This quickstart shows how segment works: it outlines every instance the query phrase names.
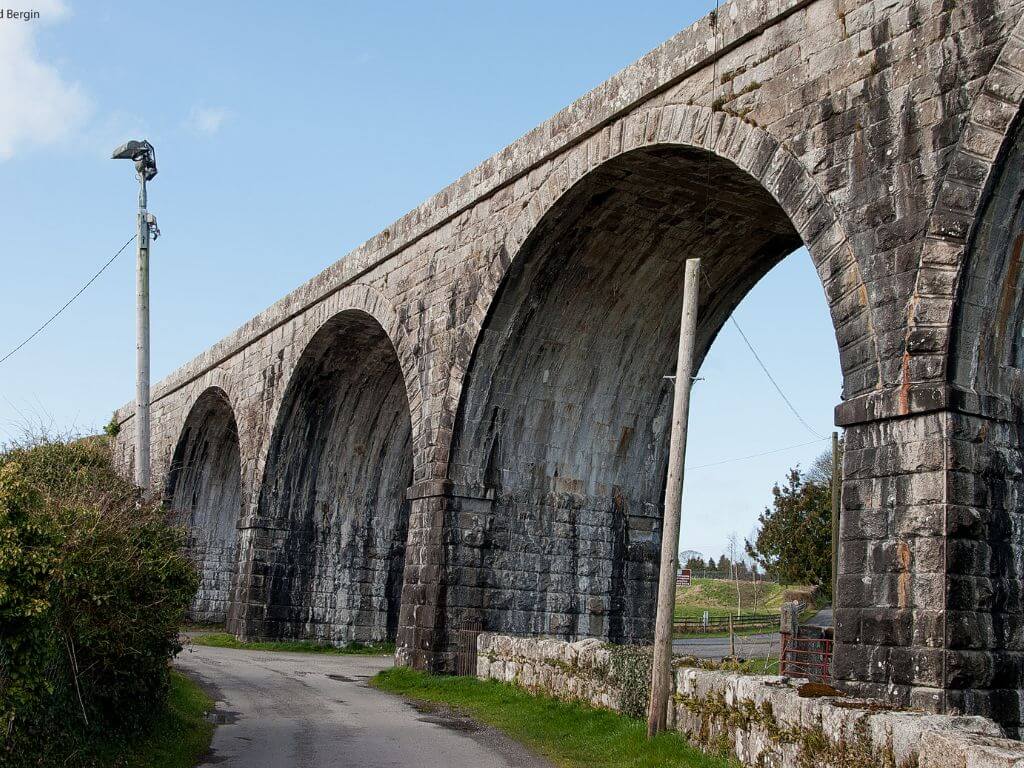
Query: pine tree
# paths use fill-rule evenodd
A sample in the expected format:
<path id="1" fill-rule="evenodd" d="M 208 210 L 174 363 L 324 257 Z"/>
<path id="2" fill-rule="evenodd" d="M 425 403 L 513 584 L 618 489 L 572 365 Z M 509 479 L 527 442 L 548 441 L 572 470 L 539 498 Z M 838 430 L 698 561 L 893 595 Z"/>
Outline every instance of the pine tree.
<path id="1" fill-rule="evenodd" d="M 815 463 L 814 471 L 803 475 L 797 467 L 790 470 L 786 482 L 773 488 L 773 504 L 759 516 L 760 528 L 754 542 L 746 541 L 746 553 L 768 573 L 777 576 L 782 583 L 818 585 L 830 593 L 831 589 L 831 505 L 830 474 L 822 471 L 824 462 L 820 460 Z"/>

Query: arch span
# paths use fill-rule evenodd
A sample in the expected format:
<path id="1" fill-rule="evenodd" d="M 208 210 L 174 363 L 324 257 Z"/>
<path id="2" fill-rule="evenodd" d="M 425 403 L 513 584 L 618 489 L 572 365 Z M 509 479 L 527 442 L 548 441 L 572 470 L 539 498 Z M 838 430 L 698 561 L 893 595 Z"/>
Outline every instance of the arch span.
<path id="1" fill-rule="evenodd" d="M 1005 387 L 1024 393 L 1016 372 L 1024 359 L 1007 333 L 1019 277 L 1008 233 L 1020 231 L 1019 202 L 1012 199 L 1021 193 L 1021 182 L 1015 169 L 1022 159 L 1022 118 L 1020 94 L 1024 93 L 1024 72 L 1019 63 L 1024 52 L 1024 16 L 1013 23 L 1013 32 L 1003 43 L 990 71 L 985 75 L 965 117 L 964 126 L 938 181 L 921 248 L 913 299 L 908 303 L 903 386 L 930 381 L 953 390 L 928 399 L 942 399 L 946 405 L 984 413 L 1006 412 Z"/>
<path id="2" fill-rule="evenodd" d="M 838 215 L 803 164 L 766 131 L 730 114 L 695 105 L 667 104 L 634 112 L 613 128 L 597 133 L 564 157 L 557 166 L 547 169 L 542 183 L 507 228 L 507 233 L 491 260 L 466 326 L 467 344 L 459 348 L 459 356 L 451 375 L 445 411 L 454 415 L 462 397 L 463 378 L 497 294 L 509 270 L 542 220 L 562 204 L 563 198 L 586 177 L 625 153 L 660 148 L 688 148 L 712 160 L 712 174 L 716 167 L 733 168 L 762 187 L 786 217 L 810 253 L 824 288 L 837 338 L 843 375 L 843 399 L 854 399 L 880 390 L 884 371 L 873 319 L 872 287 L 866 283 Z M 438 440 L 438 461 L 447 460 L 451 442 Z M 698 168 L 694 183 L 706 181 L 708 167 Z"/>
<path id="3" fill-rule="evenodd" d="M 1024 125 L 1019 117 L 1014 130 L 1007 137 L 999 167 L 993 173 L 989 191 L 974 224 L 965 259 L 952 325 L 953 339 L 950 352 L 949 371 L 952 383 L 961 390 L 972 393 L 977 397 L 1000 398 L 1006 407 L 1024 393 L 1024 278 L 1021 274 L 1024 245 L 1024 140 Z M 981 401 L 976 407 L 986 408 Z"/>
<path id="4" fill-rule="evenodd" d="M 1001 152 L 968 240 L 953 319 L 948 371 L 957 410 L 949 416 L 948 432 L 952 437 L 946 456 L 957 522 L 952 531 L 945 563 L 947 588 L 944 597 L 944 631 L 951 650 L 972 652 L 977 690 L 966 690 L 954 681 L 946 695 L 949 705 L 984 712 L 1018 731 L 1024 688 L 1024 641 L 1018 628 L 1024 625 L 1024 506 L 1024 329 L 1024 120 L 1018 116 Z"/>
<path id="5" fill-rule="evenodd" d="M 255 601 L 265 620 L 258 627 L 250 625 L 245 634 L 289 638 L 309 638 L 337 644 L 393 639 L 397 628 L 408 514 L 405 492 L 412 478 L 411 422 L 405 382 L 396 352 L 386 331 L 370 314 L 359 310 L 345 310 L 333 316 L 313 336 L 296 365 L 282 399 L 267 456 L 256 512 L 256 525 L 266 539 L 256 544 L 254 572 L 264 576 Z"/>
<path id="6" fill-rule="evenodd" d="M 237 571 L 238 549 L 237 525 L 242 511 L 241 470 L 237 422 L 227 394 L 220 388 L 210 387 L 199 396 L 189 412 L 174 452 L 165 487 L 165 499 L 172 512 L 173 519 L 185 526 L 188 533 L 188 548 L 199 569 L 201 582 L 191 610 L 193 621 L 224 623 L 228 616 L 234 579 Z"/>
<path id="7" fill-rule="evenodd" d="M 469 560 L 479 563 L 484 591 L 480 609 L 487 630 L 636 641 L 652 634 L 672 395 L 666 376 L 674 371 L 685 259 L 700 255 L 703 265 L 697 353 L 701 361 L 724 322 L 757 281 L 804 240 L 787 213 L 762 183 L 735 163 L 695 146 L 655 144 L 627 151 L 594 168 L 553 203 L 513 255 L 485 319 L 464 382 L 452 440 L 450 475 L 457 496 L 493 500 Z M 874 361 L 848 357 L 846 370 L 853 380 Z M 831 297 L 834 315 L 846 320 L 849 312 Z"/>

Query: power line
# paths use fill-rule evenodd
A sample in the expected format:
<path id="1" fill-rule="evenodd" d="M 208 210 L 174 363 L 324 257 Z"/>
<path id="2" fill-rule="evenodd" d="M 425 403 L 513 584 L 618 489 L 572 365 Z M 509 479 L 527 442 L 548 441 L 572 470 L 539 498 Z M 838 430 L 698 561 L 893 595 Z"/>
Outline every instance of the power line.
<path id="1" fill-rule="evenodd" d="M 828 439 L 826 437 L 812 428 L 808 423 L 800 414 L 767 368 L 750 341 L 737 322 L 734 315 L 730 315 L 730 319 L 757 362 L 779 395 L 781 397 L 797 420 L 813 435 L 820 440 Z"/>
<path id="2" fill-rule="evenodd" d="M 30 335 L 1 358 L 0 364 L 2 364 L 36 337 L 71 305 L 117 258 L 136 238 L 137 234 L 131 237 L 73 296 Z"/>
<path id="3" fill-rule="evenodd" d="M 729 319 L 737 330 L 747 347 L 762 370 L 791 412 L 804 428 L 819 440 L 827 439 L 827 436 L 820 433 L 813 429 L 797 410 L 768 369 L 751 342 L 736 320 L 735 311 L 729 315 Z M 706 272 L 701 272 L 710 293 L 714 291 Z"/>
<path id="4" fill-rule="evenodd" d="M 688 470 L 694 470 L 708 468 L 751 459 L 792 450 L 799 448 L 817 444 L 831 438 L 828 437 L 820 439 L 770 450 L 745 456 L 722 460 L 702 465 L 685 468 Z"/>
<path id="5" fill-rule="evenodd" d="M 709 229 L 709 217 L 711 202 L 712 155 L 714 149 L 714 105 L 718 81 L 717 71 L 718 55 L 718 30 L 720 7 L 720 1 L 716 0 L 714 13 L 715 43 L 715 53 L 712 66 L 712 113 L 709 119 L 708 130 L 710 134 L 709 150 L 706 154 L 706 179 L 703 222 L 704 236 L 708 239 Z M 827 438 L 812 428 L 802 417 L 771 374 L 736 320 L 733 313 L 729 317 L 759 365 L 789 409 L 800 423 L 813 435 L 821 441 Z M 709 289 L 713 289 L 705 271 L 701 273 Z"/>

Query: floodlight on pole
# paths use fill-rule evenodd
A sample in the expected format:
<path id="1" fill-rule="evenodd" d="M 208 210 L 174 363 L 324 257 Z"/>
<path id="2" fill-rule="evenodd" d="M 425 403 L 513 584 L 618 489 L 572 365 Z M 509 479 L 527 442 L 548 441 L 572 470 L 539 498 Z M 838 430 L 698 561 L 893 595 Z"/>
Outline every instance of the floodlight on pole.
<path id="1" fill-rule="evenodd" d="M 112 154 L 112 159 L 126 159 L 134 162 L 140 185 L 137 220 L 136 319 L 136 374 L 135 445 L 135 483 L 144 492 L 149 491 L 150 479 L 150 335 L 149 312 L 149 260 L 150 242 L 160 235 L 155 216 L 147 212 L 147 182 L 152 180 L 157 174 L 155 150 L 150 142 L 133 140 L 118 147 Z"/>

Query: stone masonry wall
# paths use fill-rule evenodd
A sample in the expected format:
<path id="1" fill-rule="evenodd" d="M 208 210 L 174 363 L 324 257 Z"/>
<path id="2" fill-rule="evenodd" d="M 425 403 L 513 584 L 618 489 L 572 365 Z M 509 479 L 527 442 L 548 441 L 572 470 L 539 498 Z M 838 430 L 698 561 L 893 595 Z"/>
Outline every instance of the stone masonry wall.
<path id="1" fill-rule="evenodd" d="M 748 676 L 731 672 L 676 666 L 668 725 L 704 751 L 732 755 L 745 765 L 761 768 L 1018 768 L 1024 764 L 1024 744 L 1005 738 L 998 724 L 982 717 L 944 716 L 887 707 L 876 700 L 831 697 L 803 698 L 798 690 L 801 681 L 775 676 Z M 551 639 L 524 638 L 484 633 L 478 638 L 478 678 L 509 682 L 531 691 L 617 711 L 636 709 L 648 696 L 650 667 L 621 663 L 619 656 L 637 656 L 638 648 L 614 646 L 591 639 L 572 643 Z M 645 687 L 639 695 L 629 687 Z"/>
<path id="2" fill-rule="evenodd" d="M 409 415 L 405 389 L 395 352 L 382 328 L 372 319 L 360 313 L 343 313 L 327 323 L 308 346 L 280 410 L 268 459 L 268 479 L 258 500 L 255 518 L 247 522 L 252 532 L 247 561 L 249 588 L 239 607 L 248 637 L 309 639 L 335 644 L 393 641 L 397 630 L 408 512 L 405 496 L 412 474 Z"/>

